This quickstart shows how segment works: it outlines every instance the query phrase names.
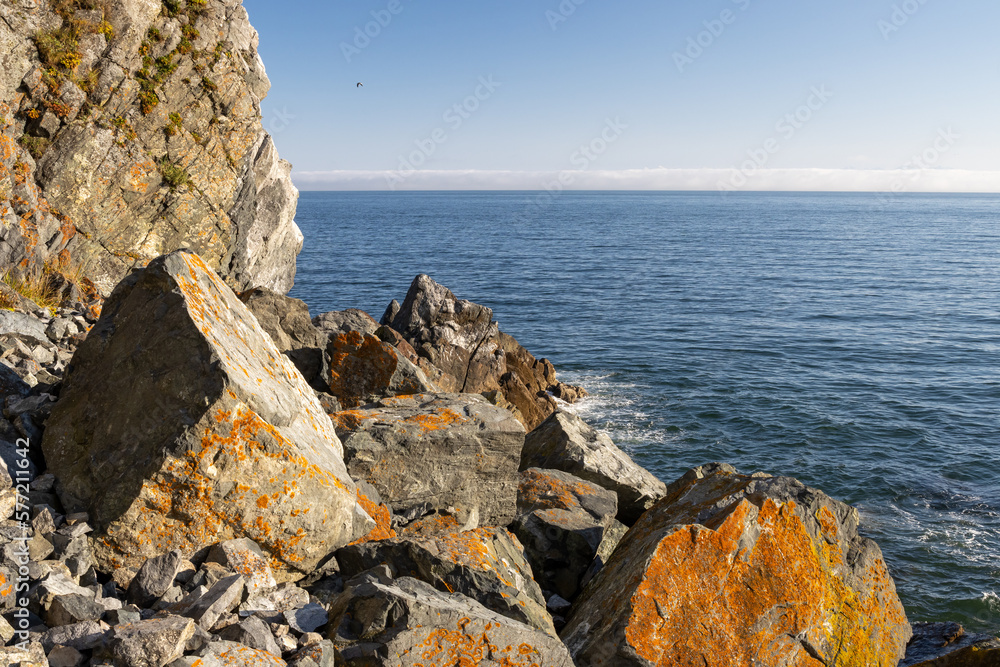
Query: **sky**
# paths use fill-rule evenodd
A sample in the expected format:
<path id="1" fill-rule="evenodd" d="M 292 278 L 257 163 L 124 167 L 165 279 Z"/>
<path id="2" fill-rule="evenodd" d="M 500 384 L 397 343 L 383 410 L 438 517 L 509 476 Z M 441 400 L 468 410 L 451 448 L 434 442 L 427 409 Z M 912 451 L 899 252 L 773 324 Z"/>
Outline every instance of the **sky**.
<path id="1" fill-rule="evenodd" d="M 540 0 L 245 0 L 272 87 L 262 106 L 263 120 L 301 190 L 541 189 L 1000 191 L 1000 3 L 993 0 Z"/>

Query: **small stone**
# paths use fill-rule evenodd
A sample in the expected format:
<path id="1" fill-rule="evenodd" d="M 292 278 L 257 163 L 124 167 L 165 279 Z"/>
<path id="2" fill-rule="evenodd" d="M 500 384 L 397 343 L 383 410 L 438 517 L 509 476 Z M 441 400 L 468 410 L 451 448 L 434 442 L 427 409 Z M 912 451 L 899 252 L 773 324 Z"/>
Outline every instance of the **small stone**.
<path id="1" fill-rule="evenodd" d="M 141 607 L 149 606 L 168 592 L 171 588 L 184 560 L 180 550 L 174 550 L 161 556 L 147 559 L 129 585 L 127 595 L 127 599 Z"/>
<path id="2" fill-rule="evenodd" d="M 56 597 L 53 601 L 44 617 L 46 624 L 50 627 L 58 627 L 88 621 L 98 621 L 107 610 L 91 596 L 80 594 L 70 594 Z"/>
<path id="3" fill-rule="evenodd" d="M 111 625 L 115 626 L 139 622 L 141 619 L 141 615 L 138 609 L 130 608 L 111 609 L 104 615 L 104 620 Z"/>
<path id="4" fill-rule="evenodd" d="M 275 640 L 267 624 L 257 617 L 250 617 L 236 625 L 232 625 L 223 630 L 219 635 L 222 639 L 242 644 L 251 648 L 264 651 L 280 657 L 282 652 Z"/>
<path id="5" fill-rule="evenodd" d="M 329 621 L 327 611 L 321 606 L 315 603 L 311 603 L 297 610 L 284 612 L 284 616 L 290 627 L 297 632 L 301 634 L 310 633 L 325 625 Z"/>
<path id="6" fill-rule="evenodd" d="M 240 575 L 232 575 L 216 582 L 206 594 L 185 611 L 183 615 L 196 620 L 202 629 L 210 629 L 222 615 L 231 611 L 239 604 L 244 588 L 244 578 Z"/>
<path id="7" fill-rule="evenodd" d="M 47 473 L 35 478 L 30 485 L 31 490 L 43 493 L 52 493 L 56 479 L 54 475 Z"/>
<path id="8" fill-rule="evenodd" d="M 211 548 L 206 561 L 218 563 L 226 567 L 231 571 L 244 577 L 247 592 L 249 596 L 260 595 L 273 588 L 277 585 L 272 572 L 259 546 L 253 541 L 247 538 L 241 538 L 218 543 Z"/>
<path id="9" fill-rule="evenodd" d="M 310 632 L 302 635 L 299 639 L 299 645 L 302 647 L 311 646 L 309 645 L 317 644 L 323 640 L 323 638 L 321 634 L 314 632 Z"/>
<path id="10" fill-rule="evenodd" d="M 337 657 L 336 650 L 332 642 L 328 640 L 321 640 L 305 646 L 298 651 L 287 660 L 290 667 L 333 667 L 337 664 L 343 664 L 337 661 Z"/>
<path id="11" fill-rule="evenodd" d="M 88 522 L 90 518 L 88 512 L 80 512 L 67 515 L 65 518 L 66 523 L 71 526 Z M 90 530 L 86 531 L 90 533 Z"/>
<path id="12" fill-rule="evenodd" d="M 79 651 L 72 647 L 64 646 L 58 646 L 48 653 L 48 658 L 50 667 L 78 667 L 83 664 L 85 658 Z"/>
<path id="13" fill-rule="evenodd" d="M 93 649 L 102 645 L 110 628 L 106 624 L 96 621 L 84 621 L 84 622 L 52 628 L 42 635 L 41 641 L 47 650 L 59 645 L 72 647 L 80 651 Z"/>
<path id="14" fill-rule="evenodd" d="M 554 614 L 558 614 L 565 615 L 571 606 L 571 603 L 557 594 L 553 594 L 547 601 L 547 609 Z"/>
<path id="15" fill-rule="evenodd" d="M 195 635 L 197 626 L 191 619 L 174 616 L 145 620 L 117 627 L 113 630 L 109 643 L 110 652 L 115 658 L 115 663 L 134 667 L 162 667 L 183 656 L 187 648 L 188 641 Z"/>

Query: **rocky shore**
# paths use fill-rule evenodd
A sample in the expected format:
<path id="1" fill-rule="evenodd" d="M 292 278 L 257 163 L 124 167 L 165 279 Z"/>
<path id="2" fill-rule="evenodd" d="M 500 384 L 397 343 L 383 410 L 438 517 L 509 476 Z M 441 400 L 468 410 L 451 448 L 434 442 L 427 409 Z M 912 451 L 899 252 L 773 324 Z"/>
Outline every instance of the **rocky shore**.
<path id="1" fill-rule="evenodd" d="M 288 297 L 303 239 L 293 220 L 298 196 L 261 120 L 260 102 L 269 85 L 246 12 L 238 0 L 0 0 L 0 608 L 0 664 L 28 667 L 448 666 L 652 666 L 953 667 L 1000 665 L 1000 639 L 968 634 L 953 623 L 909 624 L 879 547 L 861 534 L 856 510 L 792 479 L 711 462 L 666 485 L 572 412 L 586 390 L 558 381 L 555 368 L 501 331 L 488 306 L 470 303 L 423 274 L 378 318 L 356 309 L 311 315 L 307 304 Z"/>
<path id="2" fill-rule="evenodd" d="M 489 308 L 458 299 L 427 276 L 417 276 L 403 302 L 391 304 L 380 322 L 357 309 L 310 317 L 306 304 L 263 288 L 237 293 L 195 253 L 179 251 L 158 258 L 124 278 L 101 307 L 79 303 L 50 315 L 28 303 L 0 314 L 4 418 L 0 470 L 0 631 L 2 664 L 29 666 L 374 665 L 990 665 L 1000 656 L 1000 641 L 966 634 L 955 624 L 909 624 L 878 546 L 859 534 L 857 511 L 788 477 L 740 473 L 725 464 L 706 464 L 666 486 L 570 411 L 584 389 L 559 383 L 554 369 L 500 331 Z"/>

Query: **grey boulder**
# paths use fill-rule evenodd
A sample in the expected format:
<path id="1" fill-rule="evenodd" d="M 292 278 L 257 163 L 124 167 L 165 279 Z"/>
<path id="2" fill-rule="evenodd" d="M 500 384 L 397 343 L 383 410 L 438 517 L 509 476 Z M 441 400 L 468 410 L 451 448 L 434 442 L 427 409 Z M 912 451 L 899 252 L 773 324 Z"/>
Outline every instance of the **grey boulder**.
<path id="1" fill-rule="evenodd" d="M 551 415 L 537 428 L 527 435 L 521 458 L 521 469 L 533 468 L 554 469 L 566 472 L 615 492 L 618 497 L 618 519 L 629 527 L 666 492 L 666 485 L 636 463 L 624 452 L 615 445 L 607 435 L 592 428 L 576 415 L 560 410 Z"/>

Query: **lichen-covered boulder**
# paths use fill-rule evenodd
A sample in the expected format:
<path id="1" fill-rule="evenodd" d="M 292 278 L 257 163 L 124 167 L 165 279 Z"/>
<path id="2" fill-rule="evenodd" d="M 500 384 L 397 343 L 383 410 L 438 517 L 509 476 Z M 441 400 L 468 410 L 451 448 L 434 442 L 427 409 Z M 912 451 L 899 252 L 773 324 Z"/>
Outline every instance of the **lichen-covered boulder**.
<path id="1" fill-rule="evenodd" d="M 463 394 L 425 394 L 384 399 L 360 409 L 344 411 L 331 415 L 344 446 L 344 459 L 352 477 L 370 483 L 393 511 L 401 514 L 413 510 L 455 510 L 470 518 L 468 528 L 480 525 L 506 526 L 516 515 L 517 467 L 524 438 L 523 426 L 507 412 L 492 405 L 480 396 Z"/>
<path id="2" fill-rule="evenodd" d="M 264 288 L 254 288 L 239 295 L 240 299 L 254 315 L 263 329 L 269 334 L 278 349 L 293 362 L 310 385 L 317 389 L 325 391 L 328 371 L 328 361 L 325 351 L 328 337 L 311 323 L 308 307 L 303 301 L 291 298 Z"/>
<path id="3" fill-rule="evenodd" d="M 529 432 L 557 408 L 551 393 L 570 401 L 586 393 L 581 388 L 564 385 L 556 380 L 554 367 L 546 360 L 537 360 L 511 337 L 501 333 L 490 309 L 456 297 L 452 292 L 426 275 L 417 275 L 399 309 L 389 308 L 381 323 L 388 325 L 412 345 L 418 355 L 440 370 L 440 376 L 432 377 L 442 391 L 470 393 L 500 392 Z"/>
<path id="4" fill-rule="evenodd" d="M 383 397 L 426 393 L 436 391 L 437 387 L 429 381 L 421 370 L 401 354 L 391 345 L 382 341 L 373 335 L 351 331 L 346 333 L 330 334 L 327 352 L 330 361 L 327 391 L 338 399 L 344 408 L 353 408 Z"/>
<path id="5" fill-rule="evenodd" d="M 406 577 L 394 580 L 368 572 L 349 581 L 346 590 L 332 601 L 328 637 L 339 650 L 346 665 L 360 667 L 380 666 L 413 667 L 432 665 L 475 665 L 479 667 L 574 667 L 565 647 L 557 638 L 489 610 L 477 602 L 459 594 L 444 593 L 419 580 Z"/>
<path id="6" fill-rule="evenodd" d="M 598 665 L 642 666 L 723 664 L 737 666 L 896 667 L 912 633 L 877 544 L 858 535 L 858 511 L 792 479 L 740 474 L 729 466 L 716 464 L 693 470 L 669 487 L 667 496 L 647 512 L 627 534 L 607 564 L 580 596 L 561 635 L 579 667 Z"/>
<path id="7" fill-rule="evenodd" d="M 95 529 L 95 555 L 102 570 L 140 566 L 145 559 L 177 548 L 187 555 L 223 540 L 247 536 L 260 546 L 279 580 L 308 572 L 331 551 L 367 533 L 375 524 L 358 504 L 355 487 L 344 466 L 340 441 L 314 394 L 292 363 L 283 356 L 247 309 L 198 255 L 181 251 L 159 258 L 121 283 L 105 306 L 103 316 L 79 349 L 47 426 L 42 446 L 50 469 L 60 479 L 59 494 L 68 512 L 88 511 Z"/>
<path id="8" fill-rule="evenodd" d="M 572 601 L 580 591 L 582 581 L 597 557 L 606 538 L 618 534 L 608 531 L 616 521 L 617 497 L 613 492 L 563 472 L 551 470 L 530 469 L 520 473 L 518 497 L 518 517 L 511 525 L 511 529 L 523 545 L 536 581 L 544 589 Z"/>
<path id="9" fill-rule="evenodd" d="M 403 537 L 348 546 L 335 552 L 341 574 L 348 579 L 383 564 L 388 566 L 393 577 L 413 577 L 434 586 L 439 591 L 463 594 L 491 610 L 555 636 L 552 620 L 546 611 L 541 589 L 532 577 L 532 568 L 526 560 L 521 545 L 516 538 L 503 528 L 482 528 L 472 531 L 451 531 L 427 537 Z"/>
<path id="10" fill-rule="evenodd" d="M 526 436 L 521 462 L 521 469 L 536 468 L 561 470 L 614 491 L 618 496 L 618 519 L 627 525 L 632 525 L 658 499 L 665 495 L 666 485 L 635 462 L 624 452 L 615 445 L 607 434 L 595 430 L 576 415 L 560 410 L 550 416 L 537 428 Z"/>

